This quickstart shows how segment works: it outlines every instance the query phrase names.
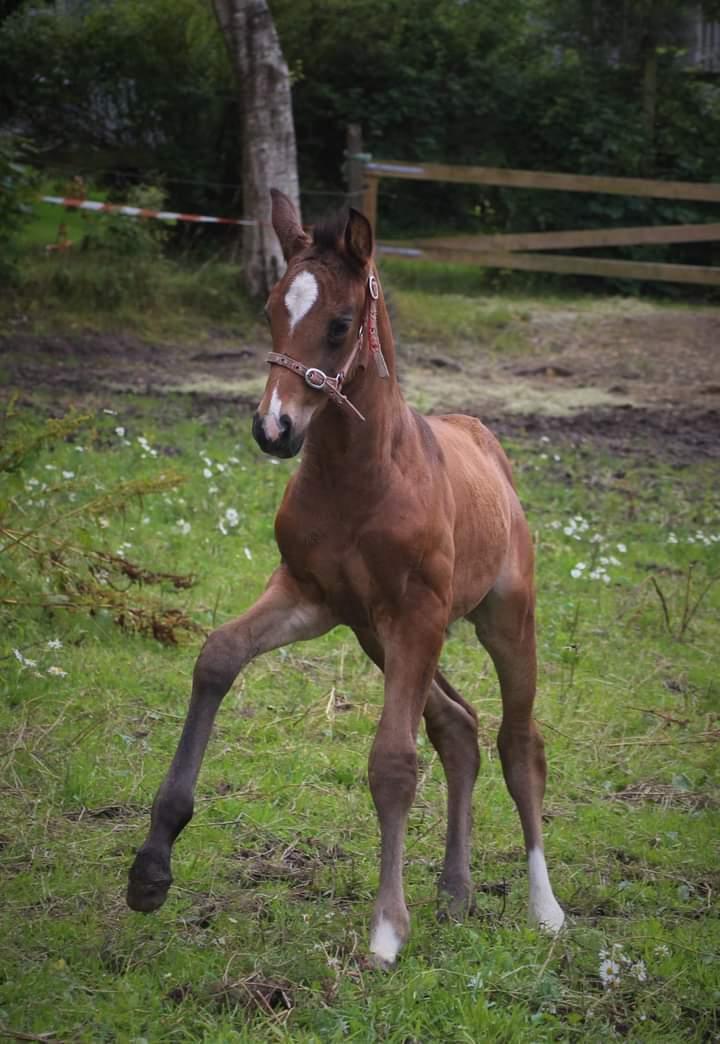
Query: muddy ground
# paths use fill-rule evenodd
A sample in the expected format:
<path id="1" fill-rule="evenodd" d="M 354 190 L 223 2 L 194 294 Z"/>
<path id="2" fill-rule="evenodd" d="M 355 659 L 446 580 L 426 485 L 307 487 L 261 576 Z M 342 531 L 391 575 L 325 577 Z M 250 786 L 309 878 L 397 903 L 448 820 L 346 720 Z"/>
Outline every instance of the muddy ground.
<path id="1" fill-rule="evenodd" d="M 720 309 L 658 308 L 629 300 L 626 308 L 617 306 L 579 311 L 529 311 L 521 318 L 510 321 L 508 333 L 516 332 L 519 348 L 500 354 L 480 339 L 447 347 L 398 340 L 402 380 L 409 399 L 425 412 L 463 411 L 478 415 L 501 435 L 553 435 L 555 439 L 600 442 L 616 453 L 654 453 L 679 462 L 697 457 L 720 457 Z M 266 377 L 265 355 L 270 345 L 263 331 L 252 341 L 229 340 L 222 332 L 212 332 L 200 346 L 153 344 L 124 333 L 33 335 L 18 327 L 0 335 L 0 371 L 6 389 L 16 389 L 23 397 L 42 389 L 60 409 L 88 400 L 106 406 L 119 394 L 136 393 L 186 398 L 193 412 L 211 414 L 255 407 Z"/>

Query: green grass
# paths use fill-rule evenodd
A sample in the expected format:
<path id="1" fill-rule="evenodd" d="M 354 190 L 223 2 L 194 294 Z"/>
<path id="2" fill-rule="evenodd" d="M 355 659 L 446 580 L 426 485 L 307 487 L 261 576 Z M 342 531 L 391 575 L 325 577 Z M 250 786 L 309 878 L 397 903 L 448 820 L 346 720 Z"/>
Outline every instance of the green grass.
<path id="1" fill-rule="evenodd" d="M 23 228 L 20 238 L 21 247 L 29 250 L 44 251 L 47 246 L 54 245 L 61 237 L 59 233 L 60 225 L 65 224 L 67 238 L 77 247 L 82 241 L 92 217 L 79 209 L 67 208 L 59 205 L 36 201 L 33 205 L 33 220 Z M 60 184 L 44 184 L 39 191 L 43 195 L 66 196 L 71 195 L 69 186 Z M 96 201 L 104 201 L 108 194 L 97 189 L 92 192 L 91 198 Z"/>
<path id="2" fill-rule="evenodd" d="M 239 266 L 217 261 L 201 265 L 151 257 L 129 257 L 119 262 L 111 253 L 72 251 L 65 254 L 28 255 L 23 263 L 19 283 L 0 299 L 0 318 L 7 325 L 16 324 L 21 315 L 23 330 L 43 334 L 62 328 L 67 331 L 131 332 L 149 339 L 187 341 L 206 338 L 209 324 L 227 336 L 250 335 L 258 322 L 260 306 L 249 300 L 243 288 Z"/>
<path id="3" fill-rule="evenodd" d="M 174 887 L 166 906 L 151 918 L 131 913 L 123 903 L 126 869 L 146 827 L 150 802 L 174 749 L 185 710 L 197 643 L 171 647 L 125 633 L 102 610 L 93 616 L 6 604 L 8 586 L 0 586 L 0 773 L 3 807 L 0 844 L 0 1029 L 85 1041 L 405 1041 L 714 1040 L 720 1032 L 718 767 L 718 583 L 708 589 L 679 641 L 691 569 L 690 606 L 720 565 L 716 477 L 708 464 L 672 469 L 655 460 L 617 460 L 557 444 L 528 442 L 511 447 L 521 491 L 537 536 L 541 679 L 537 713 L 545 733 L 549 763 L 546 841 L 551 876 L 570 923 L 555 941 L 525 927 L 526 877 L 519 826 L 493 749 L 501 705 L 488 660 L 464 625 L 454 629 L 442 658 L 450 678 L 479 709 L 483 764 L 475 798 L 474 880 L 508 894 L 479 893 L 479 915 L 462 924 L 436 924 L 433 897 L 442 852 L 445 793 L 440 766 L 428 742 L 420 738 L 421 781 L 409 828 L 406 879 L 414 932 L 393 973 L 368 972 L 362 961 L 377 870 L 377 832 L 365 763 L 382 702 L 379 679 L 344 628 L 312 643 L 276 652 L 250 666 L 225 700 L 201 775 L 195 818 L 176 845 Z M 93 430 L 38 449 L 5 483 L 2 512 L 29 529 L 123 478 L 151 478 L 171 464 L 187 482 L 86 526 L 87 541 L 163 572 L 197 574 L 195 588 L 163 595 L 210 629 L 252 604 L 277 560 L 272 517 L 293 463 L 261 457 L 248 436 L 248 417 L 192 417 L 185 402 L 124 397 L 113 402 L 117 415 L 97 414 Z M 24 569 L 28 591 L 48 590 L 43 569 L 5 551 L 0 566 L 7 578 Z M 615 948 L 620 981 L 606 989 L 599 976 L 601 953 Z M 20 417 L 33 428 L 44 409 Z M 610 582 L 587 576 L 604 566 Z M 21 666 L 14 649 L 35 665 Z"/>

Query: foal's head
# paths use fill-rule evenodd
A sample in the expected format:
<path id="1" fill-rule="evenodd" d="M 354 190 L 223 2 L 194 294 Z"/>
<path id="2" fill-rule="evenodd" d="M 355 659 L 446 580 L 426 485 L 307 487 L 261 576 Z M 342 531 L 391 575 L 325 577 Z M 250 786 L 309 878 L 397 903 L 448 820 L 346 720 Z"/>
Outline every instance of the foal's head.
<path id="1" fill-rule="evenodd" d="M 278 457 L 291 457 L 300 450 L 309 424 L 315 414 L 326 408 L 336 409 L 319 390 L 327 377 L 350 381 L 361 352 L 359 337 L 363 325 L 373 245 L 370 223 L 354 209 L 316 227 L 311 238 L 303 229 L 294 206 L 284 194 L 272 190 L 272 222 L 288 265 L 286 272 L 270 293 L 265 310 L 271 328 L 274 353 L 286 361 L 272 363 L 264 394 L 253 420 L 253 435 L 263 451 Z M 288 362 L 301 364 L 293 368 Z"/>

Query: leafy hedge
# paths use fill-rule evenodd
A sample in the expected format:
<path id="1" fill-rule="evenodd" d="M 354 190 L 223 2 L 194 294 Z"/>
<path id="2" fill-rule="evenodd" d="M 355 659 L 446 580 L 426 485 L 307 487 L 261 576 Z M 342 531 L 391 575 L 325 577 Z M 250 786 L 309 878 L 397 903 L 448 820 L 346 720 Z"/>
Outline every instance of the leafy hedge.
<path id="1" fill-rule="evenodd" d="M 294 103 L 306 216 L 312 219 L 342 187 L 346 122 L 362 123 L 367 149 L 377 157 L 695 180 L 714 180 L 720 145 L 720 87 L 716 78 L 683 68 L 672 45 L 659 49 L 655 134 L 649 132 L 643 110 L 642 69 L 637 53 L 612 58 L 610 29 L 617 0 L 604 0 L 606 48 L 582 34 L 591 5 L 580 0 L 564 5 L 555 0 L 414 0 L 273 0 L 272 9 L 294 80 Z M 242 149 L 233 79 L 210 6 L 193 0 L 96 0 L 84 6 L 85 16 L 62 16 L 29 2 L 0 23 L 0 115 L 25 127 L 42 144 L 83 146 L 89 158 L 98 149 L 105 165 L 139 179 L 154 175 L 169 187 L 171 207 L 240 208 L 237 190 Z M 382 228 L 387 234 L 459 229 L 515 230 L 701 220 L 709 208 L 634 199 L 386 182 L 381 200 Z M 711 247 L 673 248 L 673 255 L 711 256 Z M 638 39 L 643 4 L 619 5 L 636 13 L 632 39 Z"/>

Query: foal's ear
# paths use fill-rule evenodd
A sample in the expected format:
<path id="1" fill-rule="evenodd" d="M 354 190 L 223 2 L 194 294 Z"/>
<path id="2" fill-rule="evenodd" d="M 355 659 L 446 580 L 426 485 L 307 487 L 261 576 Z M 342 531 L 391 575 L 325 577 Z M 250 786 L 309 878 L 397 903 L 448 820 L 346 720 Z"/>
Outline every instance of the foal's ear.
<path id="1" fill-rule="evenodd" d="M 350 207 L 348 221 L 345 228 L 345 245 L 348 253 L 364 266 L 371 259 L 373 251 L 373 237 L 372 228 L 367 218 L 360 211 Z"/>
<path id="2" fill-rule="evenodd" d="M 286 262 L 310 244 L 310 238 L 303 229 L 296 208 L 290 199 L 283 193 L 276 189 L 271 189 L 272 209 L 272 223 L 282 249 Z"/>

